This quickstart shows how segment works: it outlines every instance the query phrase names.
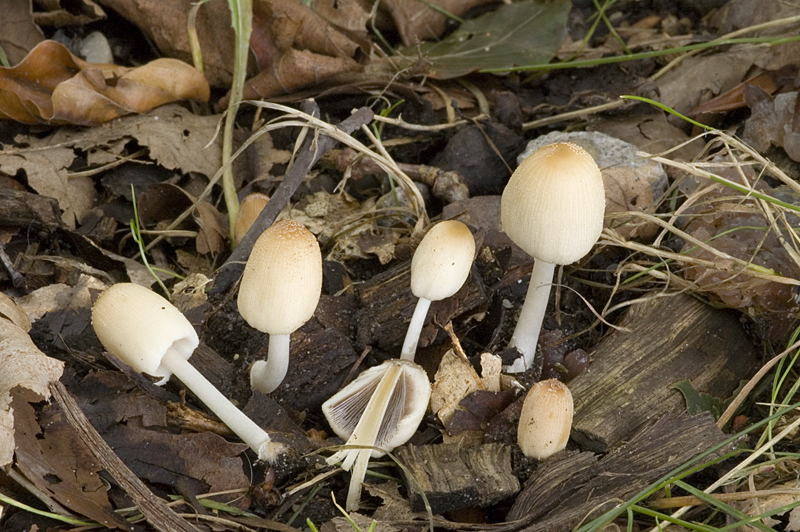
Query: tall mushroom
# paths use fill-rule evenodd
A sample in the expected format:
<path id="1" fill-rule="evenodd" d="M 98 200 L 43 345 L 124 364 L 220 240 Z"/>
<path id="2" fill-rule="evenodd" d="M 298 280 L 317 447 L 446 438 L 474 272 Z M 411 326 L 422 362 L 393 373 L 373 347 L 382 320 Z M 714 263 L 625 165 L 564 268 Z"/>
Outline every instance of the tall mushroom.
<path id="1" fill-rule="evenodd" d="M 292 220 L 281 220 L 262 233 L 256 242 L 243 272 L 237 301 L 240 314 L 254 329 L 270 334 L 267 361 L 257 361 L 251 366 L 250 373 L 251 386 L 256 390 L 265 393 L 273 392 L 284 379 L 288 369 L 290 346 L 290 335 L 312 317 L 320 298 L 322 283 L 322 261 L 320 248 L 315 237 L 299 222 Z"/>
<path id="2" fill-rule="evenodd" d="M 130 283 L 120 283 L 110 287 L 99 296 L 92 309 L 92 325 L 104 348 L 137 371 L 162 378 L 157 384 L 164 384 L 173 373 L 235 433 L 256 452 L 261 460 L 274 461 L 285 448 L 283 444 L 272 442 L 268 434 L 240 411 L 187 361 L 199 343 L 197 333 L 184 315 L 162 297 L 143 286 Z"/>
<path id="3" fill-rule="evenodd" d="M 453 295 L 462 287 L 470 272 L 475 252 L 475 243 L 473 235 L 464 223 L 454 220 L 447 220 L 435 224 L 422 239 L 413 256 L 411 266 L 411 292 L 419 298 L 410 322 L 401 352 L 401 359 L 413 361 L 422 328 L 431 302 L 444 299 Z"/>
<path id="4" fill-rule="evenodd" d="M 512 372 L 521 372 L 531 367 L 549 296 L 555 265 L 565 265 L 576 261 L 588 253 L 597 241 L 602 230 L 605 198 L 602 176 L 594 160 L 582 147 L 565 142 L 544 146 L 525 159 L 514 172 L 503 192 L 501 202 L 501 219 L 504 230 L 511 240 L 535 259 L 533 270 L 526 298 L 509 346 L 517 348 L 522 355 L 508 370 Z"/>

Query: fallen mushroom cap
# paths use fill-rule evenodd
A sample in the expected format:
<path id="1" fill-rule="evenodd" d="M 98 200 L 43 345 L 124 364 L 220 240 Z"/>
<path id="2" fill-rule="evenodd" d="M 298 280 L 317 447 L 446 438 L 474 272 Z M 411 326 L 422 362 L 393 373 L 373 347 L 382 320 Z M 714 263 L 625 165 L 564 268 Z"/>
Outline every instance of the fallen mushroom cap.
<path id="1" fill-rule="evenodd" d="M 162 378 L 159 384 L 166 382 L 172 373 L 161 365 L 161 361 L 166 351 L 172 351 L 187 361 L 200 342 L 196 332 L 185 316 L 165 299 L 144 286 L 128 283 L 119 283 L 108 288 L 99 296 L 92 309 L 92 324 L 98 338 L 106 349 L 138 372 Z M 137 312 L 132 309 L 143 309 Z"/>
<path id="2" fill-rule="evenodd" d="M 523 453 L 528 457 L 542 460 L 565 448 L 570 434 L 573 415 L 573 401 L 571 393 L 566 385 L 556 379 L 548 379 L 534 384 L 528 393 L 523 404 L 518 427 L 518 442 Z"/>
<path id="3" fill-rule="evenodd" d="M 250 228 L 269 201 L 269 197 L 262 193 L 256 192 L 248 195 L 243 198 L 240 204 L 234 227 L 234 236 L 237 246 L 247 233 Z"/>
<path id="4" fill-rule="evenodd" d="M 386 413 L 381 422 L 375 441 L 371 445 L 389 451 L 406 442 L 416 431 L 425 413 L 430 397 L 430 384 L 426 372 L 418 365 L 412 362 L 393 359 L 366 370 L 322 405 L 322 410 L 331 427 L 337 435 L 346 441 L 351 437 L 363 415 L 371 398 L 384 376 L 392 366 L 400 367 L 402 372 L 386 407 Z M 383 456 L 384 452 L 373 450 L 372 457 Z"/>
<path id="5" fill-rule="evenodd" d="M 423 297 L 432 301 L 442 300 L 455 294 L 463 285 L 469 274 L 475 252 L 475 243 L 474 238 L 468 227 L 460 221 L 449 220 L 436 223 L 426 234 L 415 251 L 412 259 L 411 270 L 411 290 L 416 297 Z"/>
<path id="6" fill-rule="evenodd" d="M 240 314 L 255 329 L 273 335 L 284 335 L 292 333 L 310 319 L 318 305 L 322 284 L 322 259 L 318 241 L 303 224 L 293 220 L 284 220 L 274 224 L 259 237 L 254 246 L 243 273 L 237 302 Z"/>
<path id="7" fill-rule="evenodd" d="M 565 142 L 544 146 L 525 159 L 514 172 L 502 194 L 501 207 L 501 219 L 504 230 L 511 240 L 534 258 L 553 264 L 569 264 L 576 261 L 588 253 L 597 241 L 602 230 L 605 201 L 602 175 L 593 158 L 582 148 L 574 144 Z"/>

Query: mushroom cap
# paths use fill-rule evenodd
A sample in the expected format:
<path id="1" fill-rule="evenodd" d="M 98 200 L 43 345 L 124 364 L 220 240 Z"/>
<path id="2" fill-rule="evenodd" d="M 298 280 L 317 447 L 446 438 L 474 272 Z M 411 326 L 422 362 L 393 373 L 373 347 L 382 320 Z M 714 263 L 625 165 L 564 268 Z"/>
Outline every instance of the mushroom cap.
<path id="1" fill-rule="evenodd" d="M 234 236 L 237 246 L 246 234 L 261 212 L 266 206 L 269 201 L 269 197 L 265 194 L 259 192 L 255 192 L 248 195 L 243 198 L 240 204 L 234 227 Z"/>
<path id="2" fill-rule="evenodd" d="M 567 386 L 556 379 L 548 379 L 534 384 L 525 398 L 521 412 L 518 428 L 518 442 L 523 453 L 528 457 L 538 459 L 544 459 L 565 448 L 569 438 L 573 415 L 573 401 L 571 393 Z"/>
<path id="3" fill-rule="evenodd" d="M 605 201 L 603 181 L 600 171 L 592 157 L 583 148 L 571 143 L 564 142 L 544 146 L 525 159 L 514 172 L 503 192 L 501 202 L 501 219 L 504 230 L 511 240 L 533 257 L 552 264 L 566 265 L 576 261 L 588 253 L 597 241 L 602 230 Z"/>
<path id="4" fill-rule="evenodd" d="M 322 283 L 322 261 L 321 252 L 316 239 L 304 225 L 294 220 L 283 220 L 274 224 L 260 235 L 254 246 L 243 273 L 237 301 L 240 314 L 255 329 L 273 335 L 289 335 L 312 317 L 320 298 Z"/>
<path id="5" fill-rule="evenodd" d="M 161 361 L 165 354 L 170 350 L 187 360 L 200 342 L 196 332 L 184 315 L 167 300 L 144 286 L 131 283 L 119 283 L 108 288 L 99 296 L 92 309 L 92 324 L 95 332 L 105 349 L 137 371 L 162 378 L 159 384 L 163 384 L 170 377 L 170 372 L 161 366 Z"/>
<path id="6" fill-rule="evenodd" d="M 426 411 L 430 399 L 431 389 L 427 374 L 421 366 L 411 361 L 392 359 L 366 370 L 322 405 L 322 410 L 334 432 L 345 441 L 349 439 L 355 429 L 380 381 L 392 365 L 401 365 L 402 373 L 392 394 L 373 446 L 389 451 L 406 442 L 416 431 Z M 377 457 L 385 454 L 373 450 L 372 456 Z"/>
<path id="7" fill-rule="evenodd" d="M 411 265 L 411 291 L 416 296 L 435 301 L 450 297 L 460 289 L 469 275 L 475 253 L 475 240 L 467 225 L 453 219 L 436 223 L 426 234 L 415 251 Z"/>

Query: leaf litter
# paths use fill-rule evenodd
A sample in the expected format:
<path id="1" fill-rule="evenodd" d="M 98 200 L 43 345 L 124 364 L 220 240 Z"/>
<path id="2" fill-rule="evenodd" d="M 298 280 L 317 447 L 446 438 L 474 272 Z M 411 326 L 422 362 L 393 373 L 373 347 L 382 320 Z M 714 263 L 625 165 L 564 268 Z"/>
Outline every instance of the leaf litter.
<path id="1" fill-rule="evenodd" d="M 669 166 L 674 185 L 663 199 L 649 199 L 641 184 L 624 177 L 616 178 L 619 194 L 614 201 L 620 212 L 610 216 L 619 224 L 605 231 L 602 245 L 606 247 L 589 260 L 594 267 L 610 269 L 620 282 L 634 279 L 632 290 L 670 286 L 704 295 L 719 304 L 743 308 L 753 316 L 765 320 L 775 314 L 790 316 L 795 312 L 791 289 L 792 282 L 785 277 L 798 266 L 793 232 L 782 228 L 792 227 L 795 208 L 790 180 L 784 171 L 770 163 L 760 152 L 773 146 L 790 149 L 785 140 L 785 133 L 794 134 L 795 111 L 791 104 L 779 108 L 773 102 L 783 95 L 763 97 L 758 93 L 747 97 L 747 83 L 741 88 L 744 104 L 752 111 L 750 129 L 766 128 L 765 148 L 754 151 L 732 141 L 723 133 L 708 134 L 705 150 L 695 162 L 667 159 L 667 153 L 654 159 Z M 115 189 L 109 179 L 96 187 L 95 177 L 117 165 L 156 164 L 172 172 L 164 181 L 144 186 L 140 192 L 162 195 L 173 199 L 167 202 L 152 202 L 145 195 L 143 205 L 156 213 L 146 222 L 156 226 L 151 235 L 163 235 L 163 243 L 151 246 L 147 252 L 156 255 L 155 261 L 166 266 L 187 265 L 199 254 L 209 255 L 210 261 L 225 253 L 225 228 L 213 203 L 197 203 L 197 198 L 216 199 L 206 192 L 220 169 L 217 143 L 208 144 L 215 135 L 218 116 L 200 117 L 179 106 L 168 106 L 144 115 L 116 119 L 104 126 L 78 131 L 61 128 L 51 134 L 18 136 L 13 146 L 5 145 L 0 153 L 0 169 L 7 174 L 16 175 L 39 194 L 55 197 L 59 202 L 67 228 L 58 230 L 59 235 L 87 245 L 92 240 L 77 232 L 85 227 L 88 214 L 111 199 L 123 207 L 130 200 L 120 188 Z M 102 432 L 112 439 L 140 475 L 157 484 L 168 486 L 191 500 L 204 490 L 228 488 L 241 494 L 251 483 L 242 474 L 242 464 L 237 446 L 207 432 L 180 435 L 172 432 L 160 412 L 163 399 L 153 400 L 130 385 L 128 380 L 119 373 L 107 371 L 103 360 L 72 351 L 70 343 L 62 343 L 58 352 L 87 375 L 83 381 L 71 374 L 68 379 L 73 390 L 80 390 L 85 400 L 81 406 L 105 424 Z M 329 245 L 328 266 L 341 281 L 329 291 L 359 300 L 360 294 L 353 288 L 368 279 L 375 270 L 385 267 L 390 271 L 397 258 L 406 258 L 415 240 L 414 216 L 424 217 L 424 208 L 432 205 L 428 197 L 423 206 L 412 203 L 401 212 L 395 202 L 385 214 L 377 209 L 377 198 L 394 198 L 397 192 L 387 189 L 379 172 L 345 184 L 341 190 L 333 190 L 329 182 L 331 175 L 325 171 L 309 175 L 302 190 L 283 215 L 302 220 L 316 229 L 321 241 Z M 686 67 L 672 68 L 670 73 L 659 75 L 644 74 L 669 98 L 673 98 L 679 110 L 692 110 L 681 105 L 695 105 L 742 82 L 755 63 L 769 64 L 776 70 L 792 62 L 774 52 L 754 49 L 732 49 L 700 58 L 696 62 L 685 60 Z M 502 238 L 502 234 L 488 222 L 477 227 L 487 245 L 480 251 L 479 274 L 483 277 L 480 286 L 489 290 L 486 301 L 497 302 L 498 307 L 483 305 L 478 308 L 456 305 L 440 316 L 450 315 L 468 340 L 471 354 L 477 344 L 489 346 L 500 332 L 504 317 L 488 328 L 486 320 L 497 320 L 494 313 L 505 304 L 504 299 L 517 297 L 509 289 L 524 273 L 525 263 Z M 485 34 L 474 28 L 480 18 L 470 20 L 442 41 L 407 50 L 404 57 L 424 71 L 423 60 L 431 60 L 427 73 L 440 78 L 457 77 L 480 68 L 503 68 L 531 62 L 546 62 L 556 54 L 564 40 L 559 32 L 550 44 L 541 44 L 543 51 L 539 56 L 519 56 L 506 48 L 500 62 L 481 52 L 481 44 L 488 44 L 491 52 L 501 45 L 492 40 L 483 41 Z M 353 59 L 356 54 L 367 52 L 368 39 L 362 29 L 368 18 L 363 18 L 363 7 L 360 26 L 348 41 L 313 37 L 314 45 L 303 43 L 300 51 L 287 48 L 286 39 L 298 35 L 297 28 L 273 36 L 270 29 L 260 36 L 262 46 L 256 53 L 261 63 L 270 64 L 269 46 L 279 44 L 277 57 L 288 58 L 289 71 L 295 66 L 291 54 L 300 52 L 315 61 L 315 54 L 342 60 L 350 74 L 360 72 L 369 55 Z M 42 318 L 38 328 L 64 331 L 56 326 L 55 315 L 84 310 L 99 284 L 87 283 L 71 302 L 70 286 L 76 283 L 76 271 L 93 272 L 80 264 L 81 258 L 78 251 L 78 258 L 53 262 L 43 278 L 55 280 L 60 277 L 67 282 L 38 295 L 45 300 L 52 297 L 61 302 L 52 307 L 41 305 Z M 592 101 L 613 98 L 615 92 L 588 73 L 586 83 L 597 83 L 597 90 L 565 100 L 553 97 L 545 101 L 525 96 L 520 109 L 526 116 L 551 114 L 550 118 L 570 122 L 577 127 L 611 128 L 611 121 L 589 113 L 580 117 L 561 118 L 560 113 Z M 662 130 L 670 133 L 669 147 L 691 140 L 686 126 L 677 122 L 671 124 L 644 111 L 642 118 L 628 118 L 629 128 L 637 130 L 639 146 L 664 142 Z M 227 340 L 229 352 L 222 345 L 219 350 L 229 361 L 222 373 L 242 372 L 242 366 L 260 347 L 258 338 L 240 339 L 248 334 L 232 320 L 228 322 Z M 395 154 L 402 153 L 403 142 L 412 144 L 420 140 L 407 135 L 402 119 L 391 125 L 404 132 L 391 140 L 401 139 L 393 145 L 374 135 L 370 139 L 374 146 L 352 145 L 368 156 L 373 151 L 385 170 L 399 169 L 401 176 L 409 173 L 407 167 L 398 167 L 382 150 L 389 149 Z M 457 422 L 480 433 L 488 419 L 491 414 L 506 419 L 505 428 L 513 425 L 513 407 L 484 402 L 478 393 L 466 403 L 467 410 L 478 412 L 477 419 L 464 419 Z M 120 256 L 102 248 L 114 242 L 121 246 L 118 250 L 132 256 L 132 248 L 116 241 L 115 233 L 124 233 L 125 215 L 117 214 L 115 222 L 124 226 L 104 233 L 109 235 L 103 247 L 92 245 L 106 259 L 117 261 L 111 272 L 114 277 L 133 276 L 132 269 L 124 266 Z M 274 76 L 271 91 L 287 93 L 298 90 L 310 81 L 314 83 L 313 92 L 325 88 L 324 78 L 329 75 L 327 88 L 337 85 L 335 69 L 297 82 Z M 56 500 L 69 498 L 74 485 L 67 483 L 68 469 L 60 469 L 61 464 L 49 464 L 53 471 L 48 481 L 57 477 L 62 482 L 40 487 L 51 491 L 50 497 Z M 275 180 L 267 173 L 284 170 L 280 157 L 274 166 L 254 180 L 250 175 L 241 181 L 250 189 L 269 191 Z M 109 392 L 116 398 L 110 402 L 102 395 L 89 393 L 89 382 L 94 379 L 127 385 L 125 393 Z M 165 232 L 164 228 L 178 213 L 169 211 L 195 212 L 198 226 L 181 226 L 181 236 Z M 107 519 L 107 500 L 102 497 L 73 512 L 97 519 Z M 458 111 L 464 118 L 464 109 L 474 109 L 465 103 L 474 98 L 476 110 L 480 105 L 481 91 L 461 90 Z M 442 85 L 443 89 L 433 91 L 452 113 L 454 123 L 456 109 L 447 98 L 457 93 L 453 86 Z M 711 172 L 740 185 L 744 190 L 732 191 L 706 180 Z M 198 240 L 187 250 L 179 249 L 187 235 L 198 236 L 203 230 L 215 235 L 213 242 L 207 236 L 204 245 Z M 437 361 L 435 350 L 442 347 L 442 338 L 436 338 L 439 325 L 433 322 L 430 326 L 431 342 L 429 356 Z M 619 34 L 628 37 L 635 34 L 640 40 L 627 43 L 639 45 L 658 35 L 620 28 Z M 38 412 L 38 422 L 29 408 L 26 414 L 32 432 L 47 421 L 46 408 Z M 139 452 L 148 445 L 146 440 L 163 450 L 158 457 L 168 461 L 149 460 Z M 557 30 L 566 27 L 564 2 L 554 2 L 550 4 L 559 13 L 553 26 Z M 329 132 L 324 123 L 303 118 L 285 126 L 310 127 Z M 438 133 L 432 128 L 422 134 L 440 145 L 452 141 L 452 135 Z M 725 79 L 713 74 L 714 58 L 727 61 L 738 69 L 724 68 Z M 204 300 L 192 310 L 199 323 L 204 323 L 210 302 Z M 476 201 L 462 198 L 455 206 L 459 213 L 474 212 Z M 679 195 L 684 206 L 679 212 L 665 210 L 671 194 Z M 220 464 L 220 470 L 203 469 L 208 459 L 202 452 L 214 448 L 214 460 Z M 124 494 L 117 487 L 108 493 L 117 508 L 125 505 Z M 303 334 L 306 338 L 325 339 L 324 329 L 313 329 L 319 324 L 313 324 Z M 277 144 L 286 149 L 292 148 L 279 126 L 269 130 L 280 140 Z M 44 430 L 41 441 L 48 443 L 59 434 L 60 425 Z M 344 331 L 352 331 L 354 327 L 352 318 L 338 316 L 336 320 Z M 370 344 L 359 347 L 376 349 L 382 357 L 392 348 L 370 340 Z M 386 2 L 389 9 L 382 23 L 399 13 L 395 8 L 402 2 Z M 631 303 L 627 301 L 612 304 L 610 297 L 604 315 Z M 220 35 L 226 34 L 227 17 L 219 16 L 212 21 L 220 26 Z M 465 48 L 447 48 L 466 35 L 471 44 Z M 332 15 L 320 28 L 343 27 L 342 19 L 336 24 Z M 607 52 L 615 50 L 615 39 L 609 37 L 602 39 Z M 143 11 L 145 19 L 156 20 L 157 6 Z M 406 191 L 416 190 L 417 186 L 401 178 L 399 182 Z M 177 467 L 166 457 L 180 457 L 188 467 Z M 430 53 L 426 56 L 414 55 L 428 46 L 443 53 Z M 624 249 L 630 256 L 608 254 L 611 248 Z M 661 22 L 664 28 L 681 28 L 664 17 Z M 490 81 L 487 93 L 493 106 L 495 88 Z M 224 312 L 224 302 L 214 300 L 215 312 Z M 402 41 L 418 32 L 405 30 L 400 30 Z M 242 388 L 229 383 L 233 395 L 242 395 Z M 19 229 L 11 229 L 6 234 L 13 238 L 22 234 Z M 457 59 L 462 51 L 471 64 L 467 65 Z M 98 469 L 86 466 L 89 481 Z M 278 109 L 264 106 L 261 112 L 269 115 Z M 29 254 L 37 262 L 44 262 L 44 255 Z M 363 87 L 372 80 L 352 78 Z M 36 176 L 43 166 L 57 168 Z M 400 88 L 400 83 L 390 85 L 389 95 Z M 215 75 L 221 80 L 226 75 L 221 67 Z M 80 457 L 76 454 L 63 463 L 74 463 Z M 388 500 L 405 500 L 402 495 L 388 496 Z M 108 282 L 108 272 L 101 275 L 95 271 L 97 276 Z M 736 26 L 732 15 L 724 23 Z M 164 51 L 170 47 L 162 40 L 159 45 Z M 34 452 L 29 461 L 41 462 Z M 115 218 L 101 211 L 99 218 Z M 137 386 L 147 391 L 147 383 L 141 382 Z M 647 22 L 649 29 L 657 26 L 653 20 Z M 641 221 L 647 221 L 649 229 L 645 232 Z M 429 425 L 427 430 L 437 432 L 436 425 Z M 396 490 L 395 484 L 390 484 L 387 493 Z M 630 212 L 635 205 L 645 211 Z M 355 6 L 341 1 L 351 9 L 358 12 Z M 615 289 L 627 290 L 624 282 Z M 339 42 L 330 49 L 322 45 Z M 599 273 L 592 282 L 605 278 Z M 749 229 L 740 227 L 746 219 Z M 325 12 L 320 1 L 318 13 Z M 469 316 L 460 315 L 467 307 Z M 763 175 L 768 175 L 771 181 L 766 183 Z M 405 82 L 409 79 L 396 78 L 397 82 Z M 345 343 L 351 338 L 342 333 Z M 336 171 L 346 174 L 347 167 Z M 717 231 L 713 234 L 707 232 L 710 227 Z M 70 250 L 80 250 L 76 243 Z M 663 44 L 650 44 L 655 49 Z M 599 38 L 591 44 L 599 46 Z M 184 31 L 175 29 L 175 36 Z M 721 108 L 711 108 L 717 114 Z M 100 356 L 96 345 L 94 354 Z M 250 503 L 242 500 L 242 507 Z M 376 360 L 368 358 L 369 365 Z M 542 86 L 551 82 L 545 79 Z"/>

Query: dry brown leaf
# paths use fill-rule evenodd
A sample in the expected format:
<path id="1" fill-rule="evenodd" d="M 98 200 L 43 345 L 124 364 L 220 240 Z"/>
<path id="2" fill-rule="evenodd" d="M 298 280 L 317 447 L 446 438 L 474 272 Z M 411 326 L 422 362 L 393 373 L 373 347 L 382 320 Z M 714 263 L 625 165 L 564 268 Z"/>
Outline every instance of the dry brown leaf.
<path id="1" fill-rule="evenodd" d="M 72 3 L 65 0 L 36 0 L 38 11 L 33 15 L 35 23 L 39 26 L 59 27 L 70 26 L 83 25 L 105 19 L 106 15 L 102 8 L 97 4 L 91 0 L 82 0 Z"/>
<path id="2" fill-rule="evenodd" d="M 143 113 L 163 104 L 184 99 L 208 100 L 210 88 L 202 75 L 189 65 L 173 59 L 160 59 L 141 67 L 131 69 L 114 65 L 87 63 L 74 56 L 62 45 L 54 41 L 44 41 L 34 48 L 22 62 L 13 68 L 0 68 L 0 118 L 9 118 L 25 123 L 96 125 L 126 114 Z"/>
<path id="3" fill-rule="evenodd" d="M 134 2 L 127 0 L 103 0 L 103 5 L 114 10 L 127 20 L 138 27 L 142 32 L 161 52 L 165 56 L 179 59 L 188 63 L 192 61 L 187 29 L 189 12 L 195 0 L 181 0 L 165 2 L 161 0 L 138 0 Z M 203 56 L 205 76 L 211 86 L 221 88 L 229 88 L 232 78 L 235 36 L 232 26 L 228 2 L 222 1 L 204 3 L 198 10 L 196 21 L 196 28 Z"/>
<path id="4" fill-rule="evenodd" d="M 366 28 L 370 17 L 369 8 L 357 0 L 314 0 L 311 5 L 311 8 L 328 22 L 338 28 L 347 32 L 348 35 L 353 36 L 360 41 L 367 38 L 367 33 Z"/>
<path id="5" fill-rule="evenodd" d="M 602 171 L 604 183 L 606 203 L 605 212 L 612 213 L 636 211 L 641 212 L 649 212 L 654 206 L 653 192 L 649 182 L 640 176 L 634 168 L 625 165 L 625 167 L 607 168 Z M 633 216 L 622 218 L 616 218 L 613 223 L 617 231 L 626 238 L 645 238 L 653 236 L 658 229 L 655 223 L 635 224 L 640 218 Z"/>
<path id="6" fill-rule="evenodd" d="M 361 65 L 355 61 L 346 57 L 333 57 L 319 54 L 306 50 L 298 50 L 290 49 L 275 60 L 269 69 L 263 71 L 255 77 L 247 81 L 244 92 L 244 99 L 267 98 L 291 92 L 304 87 L 317 85 L 325 80 L 337 75 L 361 70 Z"/>
<path id="7" fill-rule="evenodd" d="M 411 46 L 419 42 L 436 38 L 442 35 L 445 31 L 448 17 L 440 11 L 430 7 L 428 3 L 439 6 L 443 10 L 458 16 L 465 14 L 469 10 L 481 5 L 494 2 L 494 0 L 432 0 L 428 2 L 422 2 L 418 0 L 383 0 L 380 8 L 387 10 L 391 15 L 405 46 Z"/>
<path id="8" fill-rule="evenodd" d="M 21 61 L 32 49 L 44 39 L 41 29 L 35 24 L 31 10 L 31 0 L 8 0 L 3 3 L 3 15 L 0 19 L 0 46 L 5 52 L 10 64 L 14 65 Z"/>
<path id="9" fill-rule="evenodd" d="M 89 165 L 98 165 L 115 161 L 126 154 L 126 146 L 134 138 L 139 145 L 150 148 L 150 156 L 166 168 L 201 173 L 211 178 L 220 167 L 221 155 L 219 138 L 209 144 L 214 137 L 219 116 L 197 116 L 177 105 L 167 105 L 146 114 L 124 117 L 93 128 L 80 130 L 61 128 L 45 138 L 19 136 L 15 142 L 26 147 L 4 146 L 0 153 L 0 171 L 13 175 L 20 169 L 25 171 L 30 186 L 39 194 L 57 199 L 63 212 L 63 221 L 72 228 L 93 205 L 95 190 L 91 177 L 70 175 L 69 169 L 78 155 L 77 150 L 86 152 Z"/>
<path id="10" fill-rule="evenodd" d="M 59 379 L 63 371 L 64 363 L 55 359 L 48 357 L 37 348 L 27 333 L 9 320 L 0 317 L 0 468 L 12 463 L 15 447 L 13 411 L 10 406 L 12 399 L 12 393 L 30 402 L 36 402 L 50 398 L 49 384 Z"/>

